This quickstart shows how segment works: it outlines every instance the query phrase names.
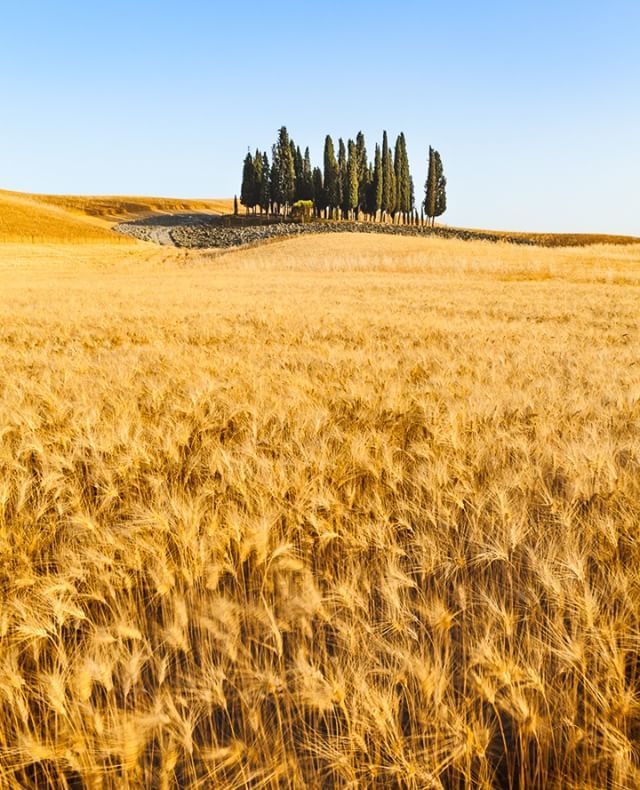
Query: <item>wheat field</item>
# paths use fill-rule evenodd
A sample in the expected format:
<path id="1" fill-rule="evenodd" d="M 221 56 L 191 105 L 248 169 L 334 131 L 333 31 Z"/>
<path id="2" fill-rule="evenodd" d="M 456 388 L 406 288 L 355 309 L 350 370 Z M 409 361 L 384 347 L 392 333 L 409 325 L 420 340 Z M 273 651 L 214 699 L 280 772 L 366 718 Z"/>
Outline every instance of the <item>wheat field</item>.
<path id="1" fill-rule="evenodd" d="M 118 222 L 160 214 L 185 212 L 230 213 L 233 208 L 233 200 L 184 200 L 172 198 L 122 197 L 101 197 L 27 194 L 0 190 L 0 244 L 55 245 L 117 244 L 130 246 L 132 241 L 111 231 L 113 225 Z"/>
<path id="2" fill-rule="evenodd" d="M 484 243 L 347 235 L 301 239 L 228 254 L 183 253 L 136 244 L 0 245 L 0 778 L 1 788 L 593 788 L 640 787 L 640 246 L 545 250 Z"/>

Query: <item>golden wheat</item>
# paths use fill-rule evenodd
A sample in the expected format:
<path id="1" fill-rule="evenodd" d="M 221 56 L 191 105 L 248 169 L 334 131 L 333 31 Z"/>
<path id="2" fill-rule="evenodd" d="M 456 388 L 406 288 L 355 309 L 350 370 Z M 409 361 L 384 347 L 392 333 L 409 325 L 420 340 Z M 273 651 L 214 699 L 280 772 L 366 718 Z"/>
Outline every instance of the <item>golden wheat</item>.
<path id="1" fill-rule="evenodd" d="M 134 240 L 111 231 L 116 222 L 157 214 L 183 212 L 232 213 L 234 200 L 223 199 L 205 200 L 184 200 L 168 198 L 126 197 L 88 197 L 37 195 L 0 190 L 0 243 L 5 244 L 96 244 L 116 244 L 122 246 L 132 246 Z"/>
<path id="2" fill-rule="evenodd" d="M 0 631 L 0 787 L 175 787 L 630 788 L 640 785 L 640 341 L 640 247 L 549 250 L 451 241 L 345 236 L 302 239 L 218 256 L 106 247 L 0 247 Z"/>

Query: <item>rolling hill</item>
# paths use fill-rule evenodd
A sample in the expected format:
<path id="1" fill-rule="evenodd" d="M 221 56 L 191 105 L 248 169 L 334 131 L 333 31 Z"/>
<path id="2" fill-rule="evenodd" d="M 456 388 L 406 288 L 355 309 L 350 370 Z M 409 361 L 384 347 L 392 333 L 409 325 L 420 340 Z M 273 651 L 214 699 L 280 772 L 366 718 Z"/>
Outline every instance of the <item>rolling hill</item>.
<path id="1" fill-rule="evenodd" d="M 116 222 L 159 214 L 186 212 L 226 213 L 232 210 L 233 200 L 185 200 L 169 198 L 127 197 L 56 196 L 29 194 L 0 190 L 0 243 L 97 243 L 132 244 L 131 240 L 112 233 L 111 228 Z"/>

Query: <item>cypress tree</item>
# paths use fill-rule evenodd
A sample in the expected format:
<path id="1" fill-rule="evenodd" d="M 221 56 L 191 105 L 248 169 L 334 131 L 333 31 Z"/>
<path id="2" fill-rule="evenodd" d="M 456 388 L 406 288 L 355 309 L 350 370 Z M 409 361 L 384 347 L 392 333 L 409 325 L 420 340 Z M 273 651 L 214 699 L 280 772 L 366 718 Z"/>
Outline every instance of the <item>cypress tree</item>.
<path id="1" fill-rule="evenodd" d="M 266 152 L 262 155 L 262 177 L 259 203 L 262 211 L 264 212 L 268 212 L 270 208 L 271 199 L 270 168 L 268 156 Z"/>
<path id="2" fill-rule="evenodd" d="M 279 213 L 280 209 L 280 198 L 278 189 L 279 189 L 278 185 L 280 180 L 279 169 L 279 157 L 277 145 L 272 145 L 272 153 L 270 179 L 270 204 L 272 213 Z"/>
<path id="3" fill-rule="evenodd" d="M 383 215 L 391 214 L 392 218 L 394 217 L 396 208 L 396 182 L 393 157 L 393 154 L 388 144 L 388 139 L 386 131 L 383 133 L 382 156 L 382 174 L 383 184 L 382 193 L 382 205 Z"/>
<path id="4" fill-rule="evenodd" d="M 339 205 L 339 170 L 337 161 L 335 155 L 334 145 L 331 136 L 327 135 L 325 139 L 324 158 L 324 192 L 326 203 L 332 217 L 335 210 Z"/>
<path id="5" fill-rule="evenodd" d="M 271 177 L 272 189 L 272 197 L 278 208 L 284 207 L 286 216 L 288 208 L 295 196 L 295 174 L 294 157 L 286 126 L 279 129 L 278 140 L 273 150 L 273 160 Z"/>
<path id="6" fill-rule="evenodd" d="M 345 144 L 342 138 L 339 138 L 338 145 L 338 204 L 342 212 L 342 218 L 345 215 L 348 189 L 347 178 L 347 156 Z"/>
<path id="7" fill-rule="evenodd" d="M 358 200 L 357 211 L 367 211 L 367 199 L 370 180 L 370 171 L 364 134 L 360 131 L 357 135 L 356 140 L 356 154 L 358 182 Z"/>
<path id="8" fill-rule="evenodd" d="M 239 212 L 238 205 L 238 199 L 237 195 L 234 195 L 234 215 L 236 215 L 237 216 Z"/>
<path id="9" fill-rule="evenodd" d="M 299 200 L 303 199 L 302 193 L 304 188 L 303 183 L 303 157 L 299 146 L 294 146 L 292 140 L 291 143 L 292 152 L 294 159 L 295 185 L 295 191 L 294 199 Z"/>
<path id="10" fill-rule="evenodd" d="M 375 218 L 376 210 L 376 185 L 374 177 L 374 166 L 369 162 L 368 167 L 367 184 L 364 210 L 368 220 L 370 221 Z"/>
<path id="11" fill-rule="evenodd" d="M 254 164 L 254 185 L 252 201 L 252 205 L 255 214 L 256 206 L 260 206 L 263 183 L 263 159 L 262 154 L 257 148 L 253 160 Z"/>
<path id="12" fill-rule="evenodd" d="M 301 201 L 302 200 L 313 200 L 314 195 L 313 174 L 309 148 L 307 147 L 302 161 L 301 178 L 301 185 L 299 191 Z"/>
<path id="13" fill-rule="evenodd" d="M 402 157 L 401 138 L 399 135 L 396 139 L 394 150 L 394 174 L 396 185 L 396 191 L 393 211 L 394 215 L 402 213 Z"/>
<path id="14" fill-rule="evenodd" d="M 247 210 L 251 207 L 255 191 L 255 178 L 254 161 L 250 152 L 248 152 L 244 161 L 240 200 L 243 206 L 245 206 Z"/>
<path id="15" fill-rule="evenodd" d="M 385 179 L 388 183 L 388 203 L 387 210 L 391 215 L 393 221 L 395 218 L 396 193 L 397 189 L 393 159 L 393 154 L 390 146 L 387 153 L 387 171 L 385 174 Z"/>
<path id="16" fill-rule="evenodd" d="M 359 165 L 357 147 L 353 141 L 349 139 L 348 146 L 347 177 L 346 182 L 345 199 L 345 203 L 348 219 L 353 211 L 358 208 L 359 202 Z"/>
<path id="17" fill-rule="evenodd" d="M 382 210 L 383 200 L 383 174 L 381 153 L 380 146 L 376 143 L 373 177 L 374 189 L 374 221 L 378 211 Z"/>
<path id="18" fill-rule="evenodd" d="M 411 187 L 411 181 L 405 135 L 401 132 L 396 141 L 394 163 L 394 171 L 396 182 L 396 191 L 395 210 L 401 213 L 404 222 L 407 220 L 408 215 L 412 208 Z"/>
<path id="19" fill-rule="evenodd" d="M 435 151 L 436 183 L 435 217 L 438 217 L 445 213 L 447 208 L 446 185 L 446 180 L 444 173 L 441 157 L 438 151 Z"/>
<path id="20" fill-rule="evenodd" d="M 427 179 L 425 186 L 425 199 L 424 204 L 425 212 L 430 221 L 432 227 L 434 226 L 436 217 L 441 216 L 446 210 L 447 205 L 446 194 L 446 179 L 444 175 L 443 167 L 440 154 L 430 146 L 429 149 L 429 163 Z"/>
<path id="21" fill-rule="evenodd" d="M 402 209 L 407 216 L 412 212 L 414 202 L 412 181 L 405 135 L 401 132 L 402 144 L 402 185 L 403 194 Z"/>
<path id="22" fill-rule="evenodd" d="M 430 145 L 429 150 L 428 168 L 427 179 L 425 183 L 425 196 L 424 205 L 425 213 L 430 224 L 435 215 L 436 197 L 436 180 L 435 161 L 433 148 Z"/>
<path id="23" fill-rule="evenodd" d="M 385 218 L 391 201 L 390 196 L 391 185 L 389 155 L 387 131 L 385 130 L 383 134 L 381 158 L 382 192 L 382 197 L 380 207 L 384 219 Z"/>
<path id="24" fill-rule="evenodd" d="M 327 203 L 326 198 L 326 193 L 324 187 L 321 168 L 317 167 L 313 169 L 313 197 L 316 216 L 319 217 L 326 208 Z"/>

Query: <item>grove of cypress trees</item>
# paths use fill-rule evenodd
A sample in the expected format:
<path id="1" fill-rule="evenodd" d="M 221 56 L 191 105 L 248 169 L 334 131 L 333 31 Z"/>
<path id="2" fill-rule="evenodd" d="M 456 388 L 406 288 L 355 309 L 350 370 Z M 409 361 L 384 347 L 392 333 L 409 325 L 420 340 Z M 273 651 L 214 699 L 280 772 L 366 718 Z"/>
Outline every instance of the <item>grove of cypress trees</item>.
<path id="1" fill-rule="evenodd" d="M 355 141 L 339 139 L 337 155 L 330 135 L 325 136 L 323 169 L 313 167 L 308 146 L 302 153 L 283 126 L 279 129 L 277 141 L 272 147 L 271 165 L 267 154 L 257 149 L 253 157 L 249 151 L 244 159 L 240 201 L 246 208 L 287 214 L 292 202 L 298 200 L 313 201 L 316 216 L 360 219 L 361 214 L 370 219 L 385 221 L 391 215 L 391 221 L 418 225 L 423 209 L 431 225 L 447 210 L 446 180 L 439 152 L 430 147 L 425 196 L 418 213 L 415 208 L 415 191 L 410 169 L 405 135 L 401 131 L 391 149 L 386 129 L 383 133 L 382 145 L 376 144 L 373 163 L 368 160 L 364 134 L 359 131 Z"/>
<path id="2" fill-rule="evenodd" d="M 324 192 L 327 206 L 329 207 L 330 216 L 334 217 L 334 211 L 338 208 L 340 192 L 339 183 L 339 169 L 335 154 L 334 144 L 330 135 L 327 135 L 325 139 L 324 158 Z"/>

